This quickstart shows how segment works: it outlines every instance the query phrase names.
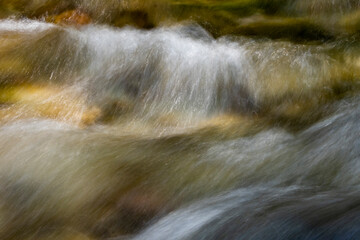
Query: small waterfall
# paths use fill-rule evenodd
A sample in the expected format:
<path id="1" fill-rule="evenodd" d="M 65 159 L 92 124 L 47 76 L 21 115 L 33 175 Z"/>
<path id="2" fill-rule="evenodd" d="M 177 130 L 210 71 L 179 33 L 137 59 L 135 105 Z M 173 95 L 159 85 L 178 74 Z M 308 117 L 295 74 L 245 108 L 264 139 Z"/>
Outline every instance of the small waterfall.
<path id="1" fill-rule="evenodd" d="M 121 239 L 133 240 L 298 239 L 358 239 L 360 235 L 359 208 L 360 193 L 359 162 L 360 156 L 359 123 L 360 111 L 359 103 L 360 55 L 358 16 L 359 2 L 330 0 L 220 1 L 98 1 L 0 1 L 0 239 L 80 240 Z"/>

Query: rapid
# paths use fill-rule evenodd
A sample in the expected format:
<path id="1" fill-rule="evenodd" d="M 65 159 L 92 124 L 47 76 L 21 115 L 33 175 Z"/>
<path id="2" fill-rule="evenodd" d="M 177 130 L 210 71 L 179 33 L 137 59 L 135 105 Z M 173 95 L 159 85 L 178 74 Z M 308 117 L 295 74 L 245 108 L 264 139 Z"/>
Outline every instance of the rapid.
<path id="1" fill-rule="evenodd" d="M 116 1 L 86 5 L 85 1 L 65 1 L 59 6 L 51 2 L 36 9 L 36 0 L 19 9 L 9 1 L 0 1 L 0 101 L 0 240 L 101 240 L 149 240 L 354 239 L 360 239 L 360 48 L 355 21 L 360 4 L 356 1 L 274 1 L 272 7 L 265 1 L 230 1 L 225 7 L 216 1 L 196 1 L 192 3 L 171 0 L 177 4 L 140 4 L 141 10 L 131 10 L 139 2 Z M 239 29 L 218 31 L 211 14 L 233 14 L 243 8 L 250 13 L 236 18 Z M 65 7 L 82 9 L 70 17 L 70 21 L 85 21 L 87 24 L 49 20 L 53 4 L 60 13 Z M 116 10 L 106 15 L 110 5 L 123 10 L 121 24 L 115 20 Z M 294 28 L 314 29 L 312 25 L 303 24 L 310 19 L 317 24 L 315 30 L 303 31 Z M 201 14 L 209 18 L 203 21 L 187 16 Z M 153 24 L 142 23 L 140 18 L 151 19 Z M 44 7 L 51 9 L 43 16 Z"/>

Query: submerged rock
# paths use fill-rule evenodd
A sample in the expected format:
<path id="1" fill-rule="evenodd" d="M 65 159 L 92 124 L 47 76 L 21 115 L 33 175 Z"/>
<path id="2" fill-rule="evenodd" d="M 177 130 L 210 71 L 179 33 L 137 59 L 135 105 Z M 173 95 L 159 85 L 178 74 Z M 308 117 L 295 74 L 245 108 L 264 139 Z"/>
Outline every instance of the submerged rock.
<path id="1" fill-rule="evenodd" d="M 137 10 L 133 10 L 135 11 L 124 11 L 118 14 L 113 21 L 113 24 L 118 27 L 122 27 L 128 25 L 129 25 L 144 29 L 150 29 L 155 27 L 155 23 L 150 19 L 149 14 L 145 11 Z"/>
<path id="2" fill-rule="evenodd" d="M 129 100 L 125 99 L 121 99 L 123 100 L 115 100 L 117 101 L 108 100 L 104 103 L 102 107 L 101 106 L 102 112 L 101 117 L 97 120 L 108 123 L 115 121 L 119 118 L 133 111 L 134 105 L 134 103 Z"/>
<path id="3" fill-rule="evenodd" d="M 62 231 L 58 230 L 60 231 L 53 233 L 54 232 L 47 233 L 45 230 L 44 233 L 40 234 L 35 237 L 35 236 L 27 238 L 22 239 L 25 240 L 96 240 L 96 239 L 89 236 L 87 236 L 81 233 L 79 233 L 73 230 L 72 231 L 69 229 L 65 229 Z"/>
<path id="4" fill-rule="evenodd" d="M 90 107 L 85 104 L 86 100 L 77 94 L 62 88 L 53 86 L 43 86 L 22 85 L 18 86 L 4 87 L 0 92 L 0 103 L 5 104 L 5 107 L 0 110 L 0 122 L 6 122 L 18 119 L 31 118 L 37 117 L 54 119 L 70 123 L 77 124 L 81 126 L 85 126 L 93 124 L 100 114 L 100 110 L 95 107 Z"/>
<path id="5" fill-rule="evenodd" d="M 354 34 L 359 35 L 360 33 L 360 10 L 356 10 L 358 11 L 355 11 L 345 15 L 340 19 L 339 24 L 339 31 L 346 34 Z"/>

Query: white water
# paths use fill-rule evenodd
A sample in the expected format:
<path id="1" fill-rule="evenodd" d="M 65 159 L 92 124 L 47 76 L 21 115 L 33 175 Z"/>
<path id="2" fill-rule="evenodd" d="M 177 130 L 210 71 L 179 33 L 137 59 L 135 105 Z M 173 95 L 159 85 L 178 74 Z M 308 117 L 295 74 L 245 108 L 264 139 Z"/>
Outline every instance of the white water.
<path id="1" fill-rule="evenodd" d="M 356 88 L 357 73 L 353 64 L 343 64 L 347 56 L 345 51 L 335 54 L 337 43 L 308 45 L 277 41 L 227 37 L 215 39 L 199 26 L 181 25 L 145 31 L 128 28 L 117 29 L 105 26 L 91 25 L 77 29 L 30 21 L 0 20 L 0 34 L 9 34 L 21 43 L 1 50 L 4 62 L 17 60 L 26 66 L 13 74 L 3 74 L 7 84 L 9 79 L 36 86 L 43 91 L 38 91 L 24 87 L 19 90 L 24 99 L 15 94 L 13 102 L 4 104 L 0 110 L 14 107 L 15 111 L 7 114 L 11 120 L 0 124 L 0 238 L 9 240 L 51 234 L 62 229 L 83 233 L 97 239 L 114 237 L 121 239 L 128 233 L 133 240 L 150 239 L 356 239 L 359 235 L 359 169 L 359 99 L 354 92 L 345 96 L 336 96 L 337 87 L 348 84 Z M 102 113 L 115 104 L 125 106 L 112 122 L 102 121 L 100 117 L 89 124 L 79 124 L 83 118 L 74 117 L 76 121 L 66 121 L 72 115 L 87 113 L 92 106 Z M 308 104 L 324 112 L 320 120 L 308 120 L 305 126 L 295 121 L 310 114 L 300 106 Z M 291 132 L 286 124 L 301 125 Z M 23 116 L 19 113 L 25 110 L 36 113 Z M 290 118 L 284 125 L 280 120 Z M 16 90 L 18 86 L 14 84 L 10 89 Z"/>

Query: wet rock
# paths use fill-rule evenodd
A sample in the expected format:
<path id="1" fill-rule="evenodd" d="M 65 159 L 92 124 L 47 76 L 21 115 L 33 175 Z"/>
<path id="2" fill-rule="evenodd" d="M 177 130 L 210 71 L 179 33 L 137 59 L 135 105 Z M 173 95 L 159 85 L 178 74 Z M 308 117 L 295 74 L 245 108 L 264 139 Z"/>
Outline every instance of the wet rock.
<path id="1" fill-rule="evenodd" d="M 241 1 L 234 1 L 230 0 L 224 1 L 183 1 L 179 0 L 172 3 L 171 8 L 173 14 L 177 20 L 192 20 L 198 23 L 216 37 L 227 35 L 241 35 L 262 37 L 266 37 L 274 39 L 283 38 L 293 40 L 322 40 L 334 37 L 318 20 L 310 20 L 307 15 L 301 15 L 292 9 L 291 1 L 285 0 L 266 1 L 262 0 L 249 1 L 245 0 Z"/>
<path id="2" fill-rule="evenodd" d="M 302 18 L 293 18 L 271 17 L 258 15 L 245 19 L 240 19 L 238 27 L 234 28 L 234 33 L 240 35 L 252 36 L 261 37 L 267 37 L 273 39 L 288 39 L 297 41 L 310 40 L 328 40 L 333 38 L 332 34 L 319 25 L 318 25 L 310 20 Z"/>
<path id="3" fill-rule="evenodd" d="M 335 16 L 339 14 L 348 13 L 354 10 L 359 8 L 360 6 L 358 1 L 348 0 L 344 1 L 344 0 L 299 0 L 292 1 L 286 0 L 285 8 L 288 14 L 302 15 L 325 16 L 330 17 L 335 15 Z"/>
<path id="4" fill-rule="evenodd" d="M 145 11 L 137 10 L 133 10 L 135 11 L 126 11 L 122 12 L 116 17 L 114 21 L 114 25 L 118 27 L 122 27 L 126 25 L 129 25 L 134 26 L 139 28 L 148 29 L 155 27 L 155 25 L 150 18 L 148 13 Z"/>
<path id="5" fill-rule="evenodd" d="M 81 10 L 69 10 L 58 15 L 54 16 L 47 17 L 46 20 L 47 22 L 51 22 L 56 24 L 65 25 L 73 25 L 77 26 L 86 25 L 92 22 L 90 16 L 85 13 L 80 11 Z"/>

